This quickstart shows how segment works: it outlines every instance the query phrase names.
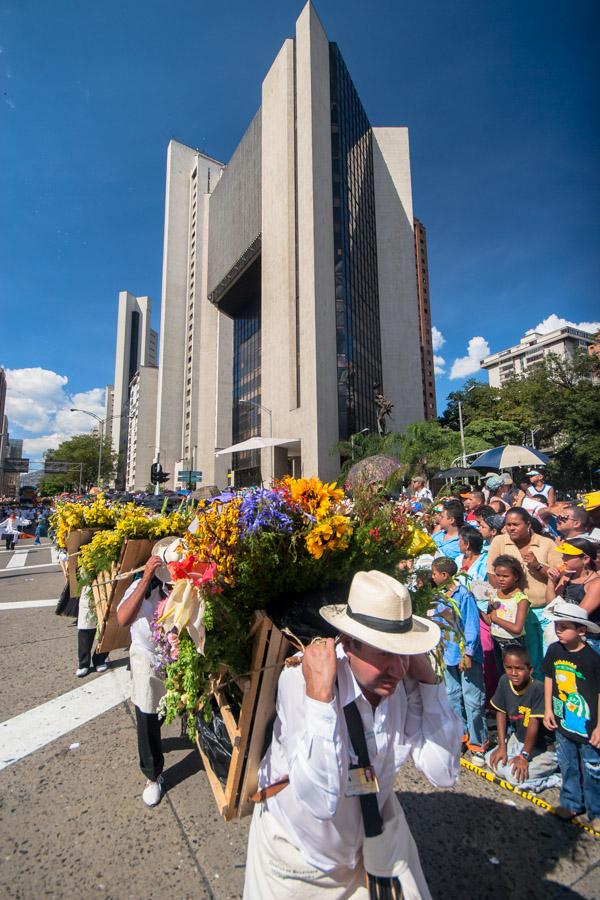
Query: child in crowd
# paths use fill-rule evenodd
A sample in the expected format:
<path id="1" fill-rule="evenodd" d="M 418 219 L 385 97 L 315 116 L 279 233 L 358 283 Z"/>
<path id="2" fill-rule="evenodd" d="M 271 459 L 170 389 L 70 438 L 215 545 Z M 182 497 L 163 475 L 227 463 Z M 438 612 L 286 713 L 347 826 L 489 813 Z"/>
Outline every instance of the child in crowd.
<path id="1" fill-rule="evenodd" d="M 497 735 L 498 747 L 485 755 L 486 765 L 501 777 L 513 785 L 535 792 L 557 785 L 561 780 L 556 774 L 558 766 L 555 753 L 547 749 L 548 735 L 542 724 L 544 713 L 544 685 L 532 677 L 533 672 L 527 650 L 520 645 L 508 645 L 503 652 L 504 671 L 491 702 L 496 711 Z"/>
<path id="2" fill-rule="evenodd" d="M 494 649 L 494 656 L 498 673 L 503 672 L 503 650 L 510 644 L 524 645 L 525 624 L 529 608 L 529 603 L 526 594 L 519 588 L 524 579 L 524 571 L 519 561 L 508 555 L 501 555 L 496 558 L 493 566 L 496 583 L 496 600 L 490 602 L 487 613 L 479 612 L 483 619 L 490 626 Z"/>
<path id="3" fill-rule="evenodd" d="M 600 656 L 586 644 L 586 634 L 600 632 L 600 626 L 588 620 L 588 613 L 583 608 L 559 599 L 554 602 L 551 618 L 554 623 L 558 641 L 550 645 L 544 659 L 543 668 L 545 679 L 545 707 L 544 726 L 556 733 L 558 763 L 562 776 L 561 805 L 555 809 L 562 819 L 571 819 L 586 812 L 592 827 L 600 831 Z"/>
<path id="4" fill-rule="evenodd" d="M 441 602 L 433 614 L 445 628 L 452 619 L 452 607 L 456 610 L 464 636 L 464 652 L 463 656 L 453 630 L 444 645 L 445 680 L 449 701 L 454 711 L 463 723 L 463 741 L 471 752 L 474 763 L 482 764 L 488 741 L 487 725 L 484 712 L 485 698 L 482 663 L 483 659 L 479 633 L 479 617 L 475 599 L 465 586 L 455 581 L 458 570 L 455 561 L 444 556 L 433 560 L 431 571 L 432 580 L 437 587 L 444 587 L 449 603 Z"/>

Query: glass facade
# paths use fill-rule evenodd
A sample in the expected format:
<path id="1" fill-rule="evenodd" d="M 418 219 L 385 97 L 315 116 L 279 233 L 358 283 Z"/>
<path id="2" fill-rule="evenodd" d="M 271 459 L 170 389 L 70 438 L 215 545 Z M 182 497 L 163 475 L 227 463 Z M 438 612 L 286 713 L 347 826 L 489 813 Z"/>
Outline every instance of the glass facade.
<path id="1" fill-rule="evenodd" d="M 233 394 L 233 443 L 237 443 L 261 434 L 261 411 L 258 405 L 261 401 L 261 301 L 259 292 L 251 295 L 235 315 L 234 322 Z M 232 454 L 232 466 L 235 472 L 235 483 L 237 487 L 261 484 L 260 464 L 260 451 L 248 451 Z"/>
<path id="2" fill-rule="evenodd" d="M 338 411 L 340 440 L 365 428 L 376 431 L 377 426 L 373 386 L 382 384 L 381 342 L 380 331 L 372 135 L 370 124 L 337 45 L 332 43 L 330 49 L 331 138 L 332 160 L 334 251 L 336 322 Z"/>

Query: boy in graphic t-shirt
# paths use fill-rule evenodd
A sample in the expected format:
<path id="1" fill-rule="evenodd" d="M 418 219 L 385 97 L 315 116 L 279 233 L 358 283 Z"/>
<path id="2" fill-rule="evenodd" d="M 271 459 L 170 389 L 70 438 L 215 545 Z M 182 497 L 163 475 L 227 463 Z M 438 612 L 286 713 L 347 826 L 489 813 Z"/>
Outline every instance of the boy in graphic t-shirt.
<path id="1" fill-rule="evenodd" d="M 547 748 L 549 734 L 543 726 L 544 706 L 544 687 L 541 682 L 533 679 L 529 656 L 525 646 L 509 645 L 503 652 L 503 664 L 505 673 L 501 678 L 491 702 L 496 711 L 498 746 L 486 754 L 486 765 L 511 784 L 527 790 L 536 792 L 560 784 L 556 755 Z"/>
<path id="2" fill-rule="evenodd" d="M 543 663 L 545 682 L 545 709 L 544 726 L 556 732 L 558 762 L 563 779 L 561 804 L 555 811 L 561 818 L 570 819 L 586 812 L 593 828 L 600 831 L 600 782 L 597 774 L 600 767 L 600 731 L 599 718 L 600 696 L 600 656 L 585 643 L 586 633 L 600 633 L 600 626 L 588 621 L 587 611 L 578 606 L 556 599 L 550 618 L 554 621 L 558 642 L 550 644 Z"/>

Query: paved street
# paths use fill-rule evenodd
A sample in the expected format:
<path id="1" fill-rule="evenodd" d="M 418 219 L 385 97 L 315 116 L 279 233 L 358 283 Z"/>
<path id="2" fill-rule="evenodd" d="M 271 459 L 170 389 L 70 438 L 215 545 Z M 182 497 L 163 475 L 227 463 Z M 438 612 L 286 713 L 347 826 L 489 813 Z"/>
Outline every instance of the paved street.
<path id="1" fill-rule="evenodd" d="M 135 725 L 127 695 L 126 653 L 112 653 L 112 668 L 105 674 L 76 680 L 76 628 L 69 619 L 56 617 L 53 610 L 64 581 L 47 541 L 39 549 L 23 542 L 14 553 L 0 551 L 0 645 L 3 677 L 0 683 L 0 896 L 22 900 L 44 897 L 69 898 L 219 898 L 241 898 L 248 820 L 225 825 L 219 817 L 195 749 L 174 726 L 165 730 L 167 795 L 154 811 L 141 804 L 142 777 L 137 769 Z M 410 767 L 405 768 L 399 781 L 402 800 L 415 835 L 434 897 L 457 900 L 504 897 L 525 898 L 599 897 L 600 843 L 576 828 L 561 823 L 530 804 L 464 771 L 453 791 L 435 791 Z"/>

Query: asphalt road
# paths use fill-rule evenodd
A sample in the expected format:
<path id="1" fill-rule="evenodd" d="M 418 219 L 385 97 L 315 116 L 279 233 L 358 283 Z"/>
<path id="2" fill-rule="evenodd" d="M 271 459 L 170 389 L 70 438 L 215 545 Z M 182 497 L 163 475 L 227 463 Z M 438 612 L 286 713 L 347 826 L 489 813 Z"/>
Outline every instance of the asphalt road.
<path id="1" fill-rule="evenodd" d="M 53 613 L 64 580 L 47 544 L 37 549 L 23 542 L 15 553 L 0 552 L 0 815 L 0 897 L 24 899 L 93 897 L 114 900 L 161 897 L 230 900 L 242 897 L 248 819 L 225 824 L 218 814 L 196 750 L 174 725 L 164 730 L 167 792 L 159 807 L 148 810 L 141 801 L 144 780 L 137 767 L 136 736 L 131 704 L 125 697 L 128 682 L 125 652 L 113 653 L 109 673 L 76 679 L 76 626 Z M 484 900 L 488 898 L 600 898 L 600 841 L 464 770 L 452 791 L 437 791 L 409 765 L 403 768 L 398 781 L 400 796 L 421 853 L 423 865 L 435 900 Z M 549 791 L 548 801 L 555 804 L 558 795 Z"/>

